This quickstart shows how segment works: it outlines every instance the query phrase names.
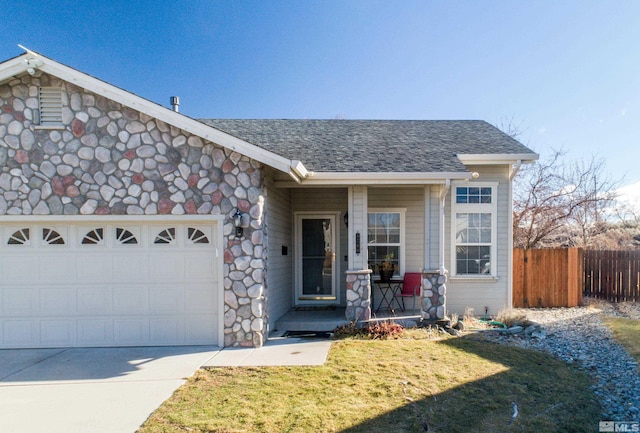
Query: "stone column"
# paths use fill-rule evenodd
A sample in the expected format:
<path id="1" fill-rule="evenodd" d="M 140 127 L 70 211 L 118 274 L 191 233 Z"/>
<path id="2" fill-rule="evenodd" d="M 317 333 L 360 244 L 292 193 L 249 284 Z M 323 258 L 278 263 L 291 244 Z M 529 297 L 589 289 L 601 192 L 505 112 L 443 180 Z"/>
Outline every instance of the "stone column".
<path id="1" fill-rule="evenodd" d="M 422 274 L 421 307 L 421 315 L 423 320 L 430 320 L 434 321 L 446 319 L 446 283 L 447 279 L 446 274 L 441 274 L 439 270 L 429 271 L 423 269 Z"/>
<path id="2" fill-rule="evenodd" d="M 346 296 L 347 300 L 346 315 L 347 320 L 357 322 L 370 320 L 371 316 L 371 270 L 367 269 L 365 270 L 350 270 L 346 271 L 346 277 L 347 287 Z"/>

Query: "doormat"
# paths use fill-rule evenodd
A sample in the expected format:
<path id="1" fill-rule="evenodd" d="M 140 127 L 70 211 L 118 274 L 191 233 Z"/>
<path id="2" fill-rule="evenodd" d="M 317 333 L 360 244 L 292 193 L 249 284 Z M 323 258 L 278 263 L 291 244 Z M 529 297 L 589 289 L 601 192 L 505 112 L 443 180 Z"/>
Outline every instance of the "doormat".
<path id="1" fill-rule="evenodd" d="M 283 335 L 283 337 L 288 338 L 299 338 L 320 339 L 329 339 L 333 336 L 331 332 L 321 331 L 286 331 Z"/>
<path id="2" fill-rule="evenodd" d="M 295 308 L 295 311 L 332 311 L 336 310 L 336 306 L 300 306 Z"/>

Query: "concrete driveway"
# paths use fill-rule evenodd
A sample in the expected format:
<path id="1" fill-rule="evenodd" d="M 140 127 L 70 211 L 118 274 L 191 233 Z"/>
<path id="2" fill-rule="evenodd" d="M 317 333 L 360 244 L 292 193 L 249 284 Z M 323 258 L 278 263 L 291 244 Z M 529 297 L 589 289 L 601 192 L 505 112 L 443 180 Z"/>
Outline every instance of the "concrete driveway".
<path id="1" fill-rule="evenodd" d="M 24 433 L 89 433 L 94 432 L 133 433 L 163 401 L 170 397 L 175 390 L 204 363 L 220 351 L 220 347 L 190 347 L 31 349 L 0 350 L 0 432 Z"/>

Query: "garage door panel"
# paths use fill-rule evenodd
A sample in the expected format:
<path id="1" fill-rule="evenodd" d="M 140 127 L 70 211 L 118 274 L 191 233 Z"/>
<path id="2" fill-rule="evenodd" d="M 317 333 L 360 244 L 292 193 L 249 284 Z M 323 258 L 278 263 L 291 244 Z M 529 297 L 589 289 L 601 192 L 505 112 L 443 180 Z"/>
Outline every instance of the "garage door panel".
<path id="1" fill-rule="evenodd" d="M 35 347 L 39 345 L 38 338 L 38 328 L 39 324 L 35 321 L 29 320 L 7 320 L 3 322 L 3 344 L 7 347 Z"/>
<path id="2" fill-rule="evenodd" d="M 31 283 L 37 281 L 39 273 L 36 267 L 34 270 L 34 263 L 37 259 L 29 255 L 25 255 L 21 250 L 19 254 L 11 254 L 16 250 L 8 249 L 4 249 L 2 257 L 0 261 L 2 273 L 1 275 L 4 282 L 10 282 Z"/>
<path id="3" fill-rule="evenodd" d="M 112 289 L 109 287 L 95 287 L 93 288 L 81 288 L 77 290 L 77 311 L 79 315 L 104 315 L 113 313 L 112 298 Z"/>
<path id="4" fill-rule="evenodd" d="M 149 268 L 148 263 L 148 257 L 139 254 L 135 255 L 129 253 L 125 255 L 120 255 L 120 254 L 112 256 L 113 263 L 112 274 L 113 281 L 120 282 L 144 282 L 148 281 Z"/>
<path id="5" fill-rule="evenodd" d="M 149 335 L 148 318 L 133 318 L 129 319 L 114 319 L 114 343 L 118 345 L 127 345 L 138 344 L 145 345 L 149 344 Z"/>
<path id="6" fill-rule="evenodd" d="M 40 344 L 47 346 L 56 346 L 61 347 L 73 345 L 76 341 L 76 321 L 69 319 L 59 319 L 57 320 L 42 320 L 40 323 Z"/>
<path id="7" fill-rule="evenodd" d="M 149 265 L 150 273 L 150 278 L 159 281 L 183 281 L 185 277 L 185 258 L 175 253 L 171 254 L 163 253 L 155 253 L 151 256 Z"/>
<path id="8" fill-rule="evenodd" d="M 143 286 L 125 286 L 123 287 L 116 287 L 113 292 L 114 296 L 113 312 L 116 314 L 145 314 L 149 312 L 148 292 L 148 288 Z"/>
<path id="9" fill-rule="evenodd" d="M 185 289 L 185 311 L 188 313 L 195 312 L 195 313 L 214 310 L 216 303 L 215 295 L 207 285 L 201 285 L 195 287 L 191 286 Z"/>
<path id="10" fill-rule="evenodd" d="M 54 282 L 61 282 L 76 281 L 76 272 L 78 268 L 75 255 L 69 254 L 68 250 L 62 250 L 56 254 L 48 254 L 40 256 L 37 261 L 38 277 L 39 281 Z"/>
<path id="11" fill-rule="evenodd" d="M 113 344 L 113 319 L 82 319 L 77 321 L 78 343 L 81 345 L 87 345 L 104 346 Z"/>
<path id="12" fill-rule="evenodd" d="M 141 346 L 152 345 L 218 344 L 218 327 L 221 306 L 217 300 L 221 289 L 217 272 L 221 258 L 216 257 L 216 223 L 181 224 L 171 223 L 136 224 L 97 221 L 93 217 L 91 222 L 77 221 L 69 223 L 39 223 L 0 225 L 0 348 L 37 347 Z"/>
<path id="13" fill-rule="evenodd" d="M 216 274 L 215 257 L 212 253 L 204 254 L 192 253 L 187 254 L 185 258 L 185 278 L 191 281 L 194 280 L 215 280 L 217 276 Z"/>
<path id="14" fill-rule="evenodd" d="M 206 344 L 206 341 L 210 341 L 212 337 L 212 330 L 216 328 L 215 317 L 205 314 L 201 315 L 189 316 L 189 319 L 186 324 L 186 339 L 191 344 Z"/>
<path id="15" fill-rule="evenodd" d="M 2 301 L 3 315 L 11 317 L 25 316 L 29 317 L 36 316 L 39 312 L 39 298 L 37 289 L 31 289 L 24 287 L 20 287 L 16 288 L 5 288 L 2 292 Z"/>
<path id="16" fill-rule="evenodd" d="M 182 313 L 184 310 L 184 291 L 180 286 L 176 285 L 171 286 L 164 285 L 164 286 L 151 288 L 149 294 L 149 299 L 150 307 L 149 312 L 153 314 L 168 314 L 172 312 L 177 313 Z"/>
<path id="17" fill-rule="evenodd" d="M 54 288 L 40 289 L 40 311 L 44 316 L 57 315 L 75 315 L 77 311 L 76 306 L 76 292 L 74 288 L 70 287 Z"/>
<path id="18" fill-rule="evenodd" d="M 76 258 L 77 268 L 76 274 L 78 282 L 101 282 L 110 280 L 112 273 L 112 265 L 111 261 L 103 255 L 95 254 L 93 250 L 90 254 L 82 250 L 81 249 Z"/>
<path id="19" fill-rule="evenodd" d="M 172 317 L 158 317 L 150 319 L 150 343 L 155 345 L 170 344 L 174 341 L 184 340 L 183 335 L 183 319 Z"/>

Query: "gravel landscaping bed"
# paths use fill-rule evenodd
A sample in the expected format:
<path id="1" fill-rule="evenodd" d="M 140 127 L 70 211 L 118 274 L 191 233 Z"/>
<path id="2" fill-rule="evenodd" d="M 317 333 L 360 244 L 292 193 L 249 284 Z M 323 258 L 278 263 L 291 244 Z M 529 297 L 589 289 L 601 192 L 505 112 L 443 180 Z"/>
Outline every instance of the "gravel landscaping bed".
<path id="1" fill-rule="evenodd" d="M 637 421 L 640 417 L 640 380 L 637 363 L 614 338 L 608 328 L 601 321 L 602 316 L 626 317 L 640 320 L 640 304 L 634 303 L 611 304 L 594 300 L 585 300 L 585 306 L 573 308 L 541 309 L 514 309 L 512 313 L 525 315 L 527 319 L 542 325 L 542 332 L 531 335 L 520 334 L 510 335 L 487 332 L 488 337 L 502 344 L 509 344 L 531 349 L 545 351 L 571 364 L 574 363 L 594 377 L 596 382 L 593 386 L 594 393 L 600 400 L 603 409 L 602 420 L 621 421 Z"/>

